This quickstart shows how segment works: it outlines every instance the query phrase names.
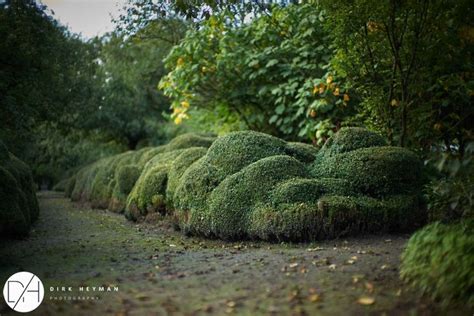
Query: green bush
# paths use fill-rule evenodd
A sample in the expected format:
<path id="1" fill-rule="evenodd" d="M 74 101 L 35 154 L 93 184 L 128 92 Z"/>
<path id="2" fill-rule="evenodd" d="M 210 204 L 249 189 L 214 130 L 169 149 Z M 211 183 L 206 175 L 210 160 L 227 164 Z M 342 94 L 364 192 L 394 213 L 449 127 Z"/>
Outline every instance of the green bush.
<path id="1" fill-rule="evenodd" d="M 196 161 L 206 154 L 209 148 L 199 147 L 192 147 L 183 151 L 174 161 L 169 170 L 168 175 L 168 181 L 166 191 L 166 203 L 168 208 L 173 209 L 174 205 L 173 199 L 178 185 L 181 178 L 187 169 Z"/>
<path id="2" fill-rule="evenodd" d="M 4 234 L 16 236 L 25 236 L 28 232 L 31 226 L 37 219 L 39 215 L 39 209 L 36 197 L 36 191 L 31 171 L 27 165 L 10 153 L 2 142 L 0 142 L 0 234 Z"/>
<path id="3" fill-rule="evenodd" d="M 144 167 L 136 183 L 127 199 L 127 204 L 125 213 L 128 219 L 135 220 L 139 217 L 152 212 L 158 212 L 165 213 L 165 197 L 168 178 L 168 173 L 174 160 L 183 152 L 183 149 L 156 154 Z"/>
<path id="4" fill-rule="evenodd" d="M 367 233 L 396 232 L 404 232 L 409 231 L 416 227 L 420 227 L 424 220 L 425 213 L 419 207 L 419 202 L 416 196 L 410 195 L 397 195 L 381 199 L 372 198 L 367 196 L 324 196 L 318 202 L 318 209 L 320 210 L 323 221 L 320 226 L 318 238 L 329 238 Z"/>
<path id="5" fill-rule="evenodd" d="M 377 147 L 386 146 L 387 144 L 383 137 L 375 133 L 363 128 L 353 127 L 344 127 L 346 128 L 341 128 L 338 132 L 328 139 L 321 149 L 320 153 L 324 155 L 330 155 L 349 152 L 357 149 L 373 147 Z"/>
<path id="6" fill-rule="evenodd" d="M 308 144 L 297 142 L 288 142 L 286 148 L 286 153 L 291 156 L 292 156 L 301 161 L 306 163 L 310 163 L 314 161 L 318 152 L 318 150 L 315 146 Z"/>
<path id="7" fill-rule="evenodd" d="M 213 165 L 218 169 L 221 176 L 224 177 L 236 173 L 246 166 L 261 159 L 269 156 L 285 154 L 286 142 L 278 138 L 262 133 L 249 131 L 243 132 L 234 132 L 218 138 L 211 146 L 206 156 L 206 161 Z"/>
<path id="8" fill-rule="evenodd" d="M 92 185 L 92 190 L 89 199 L 91 203 L 92 207 L 102 208 L 103 209 L 107 208 L 110 199 L 112 195 L 113 188 L 110 184 L 114 177 L 116 170 L 122 165 L 130 163 L 132 158 L 137 152 L 131 151 L 103 159 L 98 166 L 98 170 L 94 177 Z"/>
<path id="9" fill-rule="evenodd" d="M 26 204 L 24 193 L 21 192 L 19 184 L 13 175 L 4 168 L 0 167 L 0 178 L 2 179 L 0 183 L 0 234 L 24 236 L 28 233 L 31 223 L 29 210 Z"/>
<path id="10" fill-rule="evenodd" d="M 78 192 L 91 198 L 97 198 L 97 192 L 91 197 L 91 189 L 101 188 L 111 210 L 122 211 L 125 204 L 125 216 L 133 221 L 155 212 L 172 215 L 181 229 L 186 233 L 231 240 L 249 238 L 296 241 L 328 238 L 366 233 L 407 231 L 421 225 L 426 217 L 424 210 L 420 208 L 420 190 L 421 164 L 414 154 L 402 148 L 387 147 L 379 135 L 356 128 L 347 128 L 334 135 L 320 152 L 310 145 L 292 143 L 264 134 L 252 131 L 236 132 L 217 138 L 210 147 L 184 147 L 194 143 L 210 145 L 210 139 L 189 135 L 173 140 L 170 144 L 106 158 L 80 170 L 76 176 L 73 198 Z M 93 187 L 87 181 L 95 183 Z"/>
<path id="11" fill-rule="evenodd" d="M 209 216 L 205 216 L 210 219 L 210 227 L 213 235 L 223 239 L 234 239 L 245 238 L 248 236 L 249 216 L 252 212 L 255 205 L 260 202 L 267 202 L 272 188 L 280 182 L 293 178 L 300 177 L 305 177 L 308 173 L 303 164 L 294 158 L 287 156 L 282 156 L 278 155 L 264 158 L 256 162 L 251 164 L 239 172 L 228 177 L 212 192 L 208 205 Z"/>
<path id="12" fill-rule="evenodd" d="M 52 190 L 58 192 L 65 192 L 67 184 L 68 184 L 70 179 L 68 178 L 64 179 L 63 179 L 58 182 L 53 186 Z"/>
<path id="13" fill-rule="evenodd" d="M 317 238 L 321 223 L 321 216 L 316 204 L 312 203 L 281 203 L 274 206 L 267 204 L 257 204 L 254 210 L 250 216 L 248 233 L 251 238 L 257 238 L 270 241 L 292 241 L 313 240 Z"/>
<path id="14" fill-rule="evenodd" d="M 420 183 L 422 168 L 422 164 L 419 158 L 414 154 L 408 150 L 396 147 L 373 147 L 369 148 L 361 148 L 348 152 L 325 157 L 313 166 L 313 175 L 316 177 L 345 179 L 351 183 L 354 188 L 362 194 L 374 197 L 380 197 L 389 194 L 418 193 L 421 189 L 421 183 Z"/>
<path id="15" fill-rule="evenodd" d="M 410 239 L 402 257 L 400 274 L 402 279 L 422 293 L 445 304 L 459 303 L 474 308 L 474 298 L 472 294 L 474 289 L 474 222 L 472 218 L 461 222 L 448 225 L 437 222 L 430 225 L 415 233 Z"/>
<path id="16" fill-rule="evenodd" d="M 75 174 L 71 176 L 68 181 L 65 188 L 65 196 L 70 198 L 76 182 L 76 176 Z"/>
<path id="17" fill-rule="evenodd" d="M 114 179 L 110 182 L 113 183 L 112 192 L 109 202 L 108 209 L 111 211 L 122 213 L 125 209 L 126 204 L 126 200 L 128 196 L 139 177 L 141 173 L 141 168 L 134 164 L 124 164 L 126 165 L 121 165 L 116 169 Z"/>

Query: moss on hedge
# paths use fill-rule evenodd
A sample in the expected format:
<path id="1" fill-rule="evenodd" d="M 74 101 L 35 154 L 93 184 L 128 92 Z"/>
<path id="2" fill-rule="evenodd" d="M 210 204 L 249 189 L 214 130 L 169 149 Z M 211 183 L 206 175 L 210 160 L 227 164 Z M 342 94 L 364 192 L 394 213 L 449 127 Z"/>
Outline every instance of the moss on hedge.
<path id="1" fill-rule="evenodd" d="M 417 232 L 410 238 L 407 247 L 403 253 L 400 272 L 401 278 L 422 293 L 445 304 L 462 304 L 474 309 L 474 275 L 473 271 L 474 263 L 474 219 L 469 219 L 459 223 L 449 224 L 433 223 Z"/>

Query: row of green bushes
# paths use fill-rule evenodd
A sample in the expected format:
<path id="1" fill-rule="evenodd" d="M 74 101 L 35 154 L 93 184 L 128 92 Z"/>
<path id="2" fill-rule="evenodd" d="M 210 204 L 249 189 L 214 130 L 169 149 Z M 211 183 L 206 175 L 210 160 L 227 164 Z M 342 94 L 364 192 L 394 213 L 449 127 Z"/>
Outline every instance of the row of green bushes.
<path id="1" fill-rule="evenodd" d="M 0 235 L 4 235 L 23 236 L 27 235 L 31 227 L 32 223 L 36 221 L 39 215 L 39 209 L 36 197 L 36 190 L 31 171 L 27 165 L 8 151 L 5 145 L 0 140 Z"/>
<path id="2" fill-rule="evenodd" d="M 265 134 L 249 131 L 231 133 L 218 138 L 187 134 L 175 138 L 167 145 L 128 152 L 100 160 L 85 167 L 61 186 L 72 199 L 92 202 L 92 206 L 125 213 L 127 218 L 134 220 L 156 213 L 172 215 L 184 233 L 231 240 L 253 238 L 267 240 L 312 240 L 370 232 L 393 231 L 407 231 L 422 224 L 425 217 L 420 204 L 421 161 L 407 149 L 386 146 L 385 140 L 376 134 L 360 128 L 343 128 L 319 151 L 313 146 L 300 143 L 293 143 Z"/>

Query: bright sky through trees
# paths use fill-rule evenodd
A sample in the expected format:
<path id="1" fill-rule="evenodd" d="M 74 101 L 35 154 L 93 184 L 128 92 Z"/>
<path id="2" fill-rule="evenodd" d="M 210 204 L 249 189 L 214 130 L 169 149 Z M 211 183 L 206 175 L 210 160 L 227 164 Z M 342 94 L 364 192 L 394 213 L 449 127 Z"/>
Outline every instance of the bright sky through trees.
<path id="1" fill-rule="evenodd" d="M 47 5 L 50 10 L 54 11 L 54 15 L 63 25 L 68 25 L 70 30 L 75 33 L 82 33 L 83 37 L 90 38 L 96 35 L 101 35 L 106 32 L 113 30 L 113 24 L 110 16 L 117 17 L 120 9 L 126 1 L 124 0 L 42 0 L 43 4 Z"/>

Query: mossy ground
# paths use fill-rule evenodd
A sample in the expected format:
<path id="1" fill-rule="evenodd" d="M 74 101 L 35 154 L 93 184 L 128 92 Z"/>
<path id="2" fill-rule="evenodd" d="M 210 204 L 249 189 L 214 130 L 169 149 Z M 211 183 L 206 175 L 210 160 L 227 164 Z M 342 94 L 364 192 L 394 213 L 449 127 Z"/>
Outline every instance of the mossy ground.
<path id="1" fill-rule="evenodd" d="M 110 212 L 90 209 L 84 205 L 73 204 L 57 193 L 40 193 L 41 216 L 27 239 L 21 240 L 0 239 L 0 281 L 2 285 L 13 272 L 24 270 L 38 274 L 48 291 L 50 286 L 67 286 L 112 284 L 119 286 L 119 292 L 99 294 L 99 301 L 50 301 L 51 292 L 47 291 L 43 304 L 31 315 L 54 315 L 58 314 L 77 315 L 221 315 L 227 313 L 239 315 L 297 314 L 320 315 L 399 315 L 415 314 L 422 315 L 445 315 L 448 311 L 454 315 L 471 315 L 473 311 L 438 306 L 408 290 L 398 278 L 399 257 L 408 239 L 408 235 L 383 235 L 353 239 L 294 244 L 286 243 L 243 242 L 235 243 L 186 237 L 170 228 L 166 220 L 154 225 L 129 223 L 123 216 Z M 374 305 L 364 306 L 357 303 L 358 298 L 368 295 L 375 298 Z M 0 314 L 5 315 L 11 314 L 2 299 Z M 78 295 L 74 292 L 66 295 Z"/>

